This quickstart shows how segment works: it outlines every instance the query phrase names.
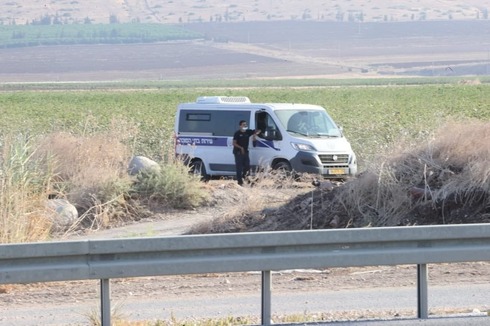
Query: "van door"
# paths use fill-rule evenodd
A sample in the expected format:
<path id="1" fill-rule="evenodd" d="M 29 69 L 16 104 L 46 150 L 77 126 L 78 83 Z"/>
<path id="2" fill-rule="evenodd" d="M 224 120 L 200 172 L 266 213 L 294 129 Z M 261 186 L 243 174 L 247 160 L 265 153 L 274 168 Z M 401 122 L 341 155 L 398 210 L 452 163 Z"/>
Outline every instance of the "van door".
<path id="1" fill-rule="evenodd" d="M 216 138 L 223 142 L 226 140 L 226 147 L 222 146 L 218 147 L 208 158 L 209 164 L 211 171 L 215 171 L 217 175 L 236 175 L 235 159 L 233 152 L 233 138 L 234 134 L 239 128 L 239 122 L 242 120 L 249 122 L 251 114 L 249 110 L 225 110 L 221 109 L 216 111 L 213 118 L 216 124 L 215 133 Z"/>
<path id="2" fill-rule="evenodd" d="M 261 130 L 261 132 L 256 138 L 257 140 L 251 150 L 250 153 L 251 171 L 256 172 L 259 167 L 264 168 L 270 167 L 274 158 L 281 156 L 282 136 L 278 127 L 272 116 L 267 111 L 257 111 L 255 114 L 255 128 Z"/>
<path id="3" fill-rule="evenodd" d="M 189 145 L 192 150 L 191 156 L 200 159 L 204 164 L 207 174 L 212 175 L 235 175 L 236 171 L 234 158 L 232 141 L 234 133 L 238 129 L 240 120 L 250 121 L 250 111 L 246 110 L 219 108 L 217 109 L 211 108 L 206 110 L 198 109 L 194 109 L 182 110 L 180 114 L 178 137 L 181 143 Z"/>

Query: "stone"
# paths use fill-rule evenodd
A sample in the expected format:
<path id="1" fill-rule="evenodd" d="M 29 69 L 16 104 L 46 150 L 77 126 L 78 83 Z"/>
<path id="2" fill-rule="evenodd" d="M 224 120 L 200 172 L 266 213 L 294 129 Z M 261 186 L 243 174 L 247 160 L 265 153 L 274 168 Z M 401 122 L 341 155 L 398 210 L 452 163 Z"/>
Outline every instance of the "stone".
<path id="1" fill-rule="evenodd" d="M 142 156 L 134 156 L 131 160 L 128 167 L 128 173 L 131 175 L 135 175 L 139 173 L 144 171 L 151 172 L 157 172 L 161 169 L 158 163 L 146 157 Z"/>
<path id="2" fill-rule="evenodd" d="M 51 220 L 53 224 L 53 229 L 66 229 L 73 225 L 77 221 L 78 217 L 78 212 L 75 206 L 70 203 L 64 199 L 49 199 L 46 203 L 46 208 L 48 216 Z"/>

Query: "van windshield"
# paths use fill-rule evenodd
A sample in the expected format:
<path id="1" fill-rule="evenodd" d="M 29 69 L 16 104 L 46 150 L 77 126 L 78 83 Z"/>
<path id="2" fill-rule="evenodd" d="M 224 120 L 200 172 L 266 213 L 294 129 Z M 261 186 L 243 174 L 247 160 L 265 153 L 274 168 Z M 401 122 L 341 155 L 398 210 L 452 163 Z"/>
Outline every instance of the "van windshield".
<path id="1" fill-rule="evenodd" d="M 322 110 L 311 110 L 307 111 L 303 110 L 277 110 L 275 112 L 281 123 L 288 132 L 304 136 L 321 137 L 341 137 L 341 131 L 326 112 Z"/>

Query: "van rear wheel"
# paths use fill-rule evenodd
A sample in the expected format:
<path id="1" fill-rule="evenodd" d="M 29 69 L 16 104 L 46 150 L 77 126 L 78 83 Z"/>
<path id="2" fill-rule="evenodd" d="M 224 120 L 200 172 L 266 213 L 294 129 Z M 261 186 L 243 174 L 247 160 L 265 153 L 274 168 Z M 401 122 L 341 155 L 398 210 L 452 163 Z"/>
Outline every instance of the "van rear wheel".
<path id="1" fill-rule="evenodd" d="M 209 175 L 207 175 L 205 166 L 202 160 L 197 159 L 197 160 L 192 161 L 190 165 L 190 173 L 194 174 L 196 176 L 200 176 L 202 181 L 208 181 L 209 179 Z"/>

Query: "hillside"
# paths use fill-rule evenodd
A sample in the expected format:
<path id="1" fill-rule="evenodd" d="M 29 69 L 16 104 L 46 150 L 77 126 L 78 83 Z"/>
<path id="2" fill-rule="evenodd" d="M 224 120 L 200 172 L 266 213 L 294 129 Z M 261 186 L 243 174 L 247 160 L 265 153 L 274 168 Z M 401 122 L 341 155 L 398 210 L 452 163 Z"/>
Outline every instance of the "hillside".
<path id="1" fill-rule="evenodd" d="M 281 20 L 346 21 L 362 21 L 366 22 L 387 21 L 450 20 L 469 20 L 488 19 L 490 0 L 448 1 L 414 0 L 401 0 L 395 4 L 385 0 L 358 1 L 331 1 L 315 0 L 303 1 L 281 0 L 277 1 L 263 0 L 248 1 L 238 0 L 225 2 L 216 0 L 182 0 L 178 1 L 144 0 L 95 0 L 73 1 L 55 0 L 41 3 L 35 0 L 2 0 L 0 4 L 0 24 L 24 24 L 42 20 L 45 16 L 56 17 L 61 23 L 81 23 L 85 22 L 98 23 L 122 22 L 167 23 L 207 22 L 212 21 L 227 22 Z"/>

